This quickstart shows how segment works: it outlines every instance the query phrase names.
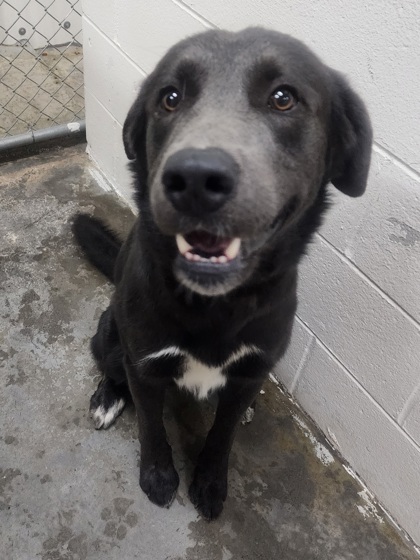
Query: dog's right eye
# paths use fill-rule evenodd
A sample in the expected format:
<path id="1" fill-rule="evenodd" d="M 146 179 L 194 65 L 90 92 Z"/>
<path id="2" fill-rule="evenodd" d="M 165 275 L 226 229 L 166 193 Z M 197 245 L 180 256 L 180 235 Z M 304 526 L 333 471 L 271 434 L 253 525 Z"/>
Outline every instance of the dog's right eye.
<path id="1" fill-rule="evenodd" d="M 160 105 L 165 111 L 172 112 L 176 110 L 181 101 L 181 93 L 175 88 L 172 87 L 165 90 L 162 94 Z"/>
<path id="2" fill-rule="evenodd" d="M 269 99 L 269 106 L 276 111 L 284 112 L 290 110 L 296 105 L 297 101 L 296 97 L 293 92 L 289 88 L 285 87 L 280 87 L 274 91 L 271 95 Z"/>

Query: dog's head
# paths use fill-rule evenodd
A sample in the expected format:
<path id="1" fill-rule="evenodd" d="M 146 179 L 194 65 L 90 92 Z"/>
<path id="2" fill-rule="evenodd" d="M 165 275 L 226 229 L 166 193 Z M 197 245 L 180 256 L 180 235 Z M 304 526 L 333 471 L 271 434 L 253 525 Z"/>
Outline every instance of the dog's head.
<path id="1" fill-rule="evenodd" d="M 299 41 L 274 31 L 253 28 L 237 33 L 212 31 L 184 40 L 169 51 L 145 82 L 126 119 L 123 135 L 127 157 L 135 160 L 144 202 L 150 206 L 154 221 L 162 233 L 172 238 L 178 249 L 173 264 L 174 273 L 182 284 L 203 295 L 223 295 L 244 283 L 257 268 L 261 254 L 275 231 L 277 237 L 297 223 L 316 200 L 320 188 L 328 182 L 350 196 L 359 196 L 364 192 L 369 167 L 371 146 L 371 127 L 364 105 L 339 74 L 327 67 Z"/>

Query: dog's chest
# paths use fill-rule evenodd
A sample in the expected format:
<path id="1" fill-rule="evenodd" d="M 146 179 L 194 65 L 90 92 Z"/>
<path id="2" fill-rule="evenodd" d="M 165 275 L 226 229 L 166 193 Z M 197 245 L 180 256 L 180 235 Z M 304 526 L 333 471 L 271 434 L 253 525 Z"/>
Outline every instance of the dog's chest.
<path id="1" fill-rule="evenodd" d="M 227 374 L 230 366 L 244 359 L 248 356 L 262 353 L 261 349 L 253 345 L 247 345 L 243 344 L 234 352 L 221 364 L 217 366 L 210 366 L 198 360 L 188 352 L 178 347 L 174 346 L 164 348 L 145 357 L 143 361 L 149 361 L 179 357 L 183 357 L 181 368 L 181 375 L 174 380 L 178 386 L 192 392 L 198 399 L 205 399 L 210 393 L 223 387 L 226 383 L 228 378 Z"/>
<path id="2" fill-rule="evenodd" d="M 211 367 L 199 361 L 187 354 L 183 365 L 184 371 L 182 377 L 175 379 L 176 384 L 181 388 L 183 388 L 193 393 L 198 399 L 205 399 L 211 392 L 221 388 L 226 384 L 227 378 L 223 371 L 222 367 Z"/>

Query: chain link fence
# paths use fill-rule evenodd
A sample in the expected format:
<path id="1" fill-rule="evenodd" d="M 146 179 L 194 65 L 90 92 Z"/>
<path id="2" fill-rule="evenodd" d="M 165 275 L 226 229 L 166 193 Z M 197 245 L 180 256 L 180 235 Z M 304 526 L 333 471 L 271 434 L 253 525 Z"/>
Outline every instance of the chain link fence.
<path id="1" fill-rule="evenodd" d="M 77 121 L 84 119 L 83 67 L 81 0 L 0 0 L 0 142 L 9 137 Z"/>

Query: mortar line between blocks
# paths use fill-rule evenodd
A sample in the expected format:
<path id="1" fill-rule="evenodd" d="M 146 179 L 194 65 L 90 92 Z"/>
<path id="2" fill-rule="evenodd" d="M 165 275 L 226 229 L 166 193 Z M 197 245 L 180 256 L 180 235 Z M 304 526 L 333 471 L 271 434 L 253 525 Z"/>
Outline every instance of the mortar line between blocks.
<path id="1" fill-rule="evenodd" d="M 412 392 L 405 403 L 397 419 L 399 424 L 402 426 L 411 412 L 417 398 L 420 397 L 420 380 L 416 388 Z"/>
<path id="2" fill-rule="evenodd" d="M 405 431 L 398 423 L 398 421 L 389 414 L 362 385 L 348 368 L 344 364 L 316 335 L 305 321 L 297 315 L 296 316 L 304 326 L 313 336 L 322 349 L 326 352 L 328 356 L 342 368 L 352 380 L 360 390 L 376 408 L 380 410 L 397 430 L 416 450 L 420 455 L 420 444 L 414 440 L 412 436 Z M 297 395 L 294 397 L 299 401 Z"/>
<path id="3" fill-rule="evenodd" d="M 394 154 L 389 150 L 376 142 L 374 142 L 373 146 L 373 150 L 377 153 L 393 162 L 395 165 L 405 172 L 405 173 L 418 182 L 420 182 L 420 172 L 415 169 L 410 165 Z"/>
<path id="4" fill-rule="evenodd" d="M 88 16 L 84 14 L 83 17 L 95 30 L 98 34 L 116 50 L 130 63 L 145 77 L 148 75 L 148 72 L 145 70 L 120 47 L 119 43 L 107 36 Z"/>
<path id="5" fill-rule="evenodd" d="M 122 138 L 122 134 L 123 124 L 120 123 L 116 118 L 103 104 L 96 96 L 96 95 L 87 88 L 85 88 L 86 92 L 93 98 L 115 123 L 120 127 L 121 127 L 121 140 Z M 122 139 L 121 142 L 122 144 Z"/>
<path id="6" fill-rule="evenodd" d="M 361 278 L 395 309 L 399 311 L 416 329 L 416 330 L 420 332 L 420 323 L 402 307 L 396 301 L 383 291 L 384 290 L 372 280 L 345 255 L 340 251 L 320 233 L 316 233 L 316 236 L 326 245 L 344 262 Z"/>
<path id="7" fill-rule="evenodd" d="M 298 381 L 307 363 L 313 347 L 315 343 L 315 336 L 311 332 L 311 337 L 305 349 L 295 374 L 292 381 L 290 388 L 290 393 L 293 394 L 298 384 Z M 298 322 L 301 322 L 300 318 Z"/>
<path id="8" fill-rule="evenodd" d="M 192 8 L 186 4 L 181 0 L 172 0 L 173 3 L 179 7 L 189 15 L 198 21 L 203 25 L 208 28 L 213 29 L 217 28 L 217 26 L 203 16 L 197 12 Z"/>
<path id="9" fill-rule="evenodd" d="M 348 241 L 347 245 L 346 250 L 347 255 L 353 255 L 354 253 L 357 242 L 360 238 L 360 234 L 363 229 L 364 225 L 364 221 L 368 216 L 371 211 L 371 205 L 367 205 L 362 211 L 358 222 L 351 232 Z M 378 190 L 375 193 L 375 198 L 372 202 L 372 205 L 376 205 L 380 198 L 381 194 Z"/>

